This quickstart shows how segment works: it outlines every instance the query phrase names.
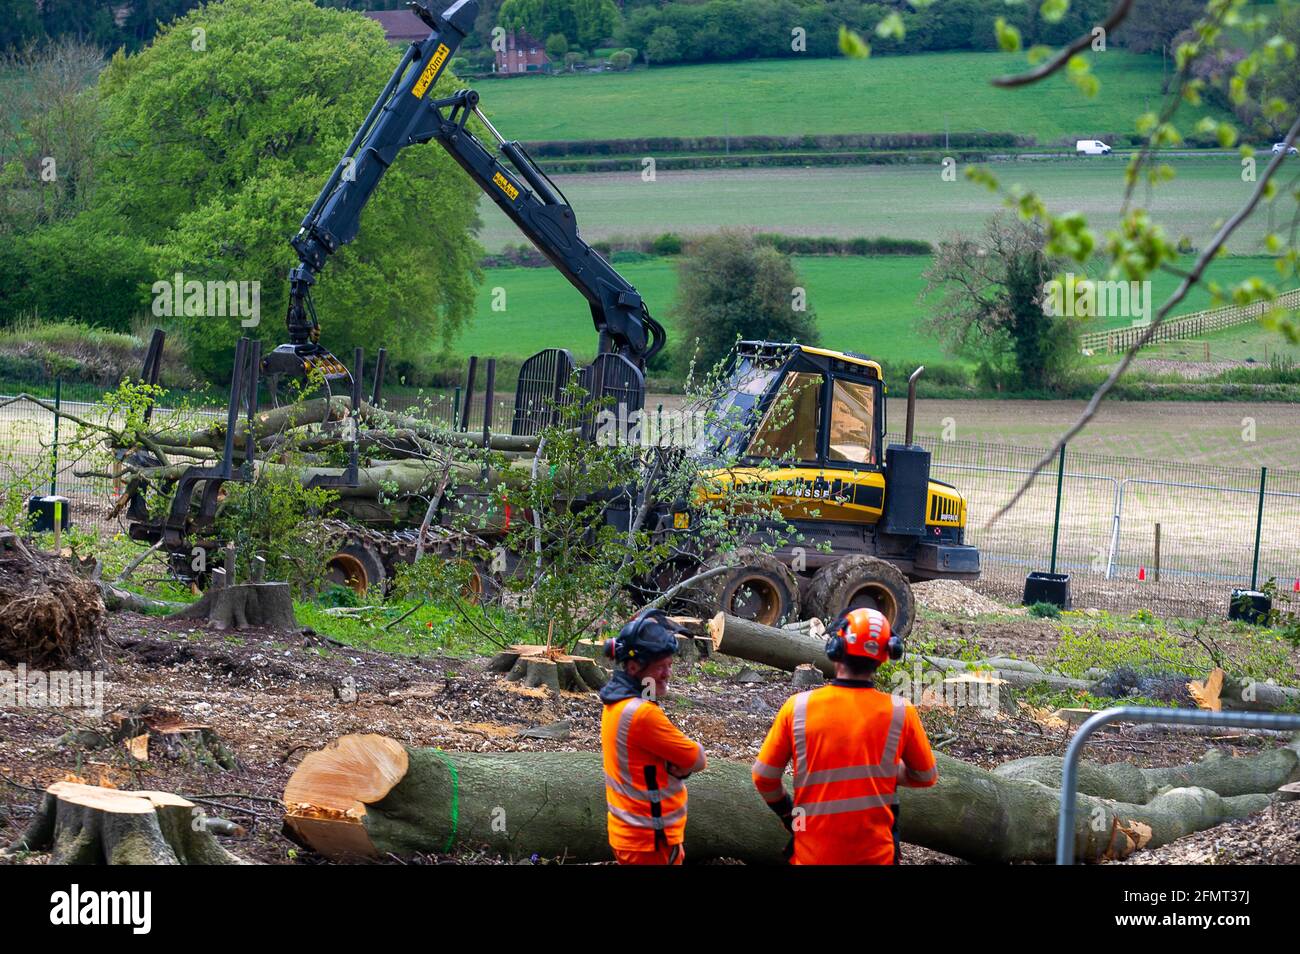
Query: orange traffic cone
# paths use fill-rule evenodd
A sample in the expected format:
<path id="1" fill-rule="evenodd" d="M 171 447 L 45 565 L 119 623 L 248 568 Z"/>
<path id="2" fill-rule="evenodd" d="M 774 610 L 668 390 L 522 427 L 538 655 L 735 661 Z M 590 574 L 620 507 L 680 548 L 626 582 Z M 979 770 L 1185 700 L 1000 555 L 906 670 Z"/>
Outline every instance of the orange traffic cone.
<path id="1" fill-rule="evenodd" d="M 1145 581 L 1146 577 L 1146 572 L 1145 567 L 1139 567 L 1138 578 L 1139 581 Z"/>

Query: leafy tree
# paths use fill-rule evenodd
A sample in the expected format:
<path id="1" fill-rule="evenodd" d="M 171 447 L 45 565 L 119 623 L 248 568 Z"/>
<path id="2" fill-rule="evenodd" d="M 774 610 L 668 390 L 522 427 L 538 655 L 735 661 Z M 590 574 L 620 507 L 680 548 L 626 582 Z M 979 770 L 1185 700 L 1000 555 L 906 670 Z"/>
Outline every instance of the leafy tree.
<path id="1" fill-rule="evenodd" d="M 508 29 L 521 29 L 534 37 L 543 37 L 558 33 L 584 48 L 595 48 L 603 40 L 615 34 L 620 23 L 620 14 L 613 0 L 505 0 L 500 9 L 500 24 Z"/>
<path id="2" fill-rule="evenodd" d="M 555 33 L 547 37 L 545 44 L 545 49 L 548 56 L 551 60 L 557 62 L 562 61 L 569 51 L 569 44 L 567 39 L 563 34 Z"/>
<path id="3" fill-rule="evenodd" d="M 1045 237 L 1040 227 L 1000 215 L 991 220 L 982 238 L 955 237 L 940 244 L 926 273 L 927 285 L 922 295 L 938 299 L 930 317 L 922 322 L 923 330 L 939 335 L 953 352 L 980 361 L 982 374 L 990 383 L 1033 390 L 1051 389 L 1063 383 L 1077 352 L 1077 324 L 1073 318 L 1051 314 L 1044 306 L 1043 289 L 1060 263 L 1047 254 Z"/>
<path id="4" fill-rule="evenodd" d="M 789 257 L 769 246 L 756 244 L 750 235 L 736 232 L 724 232 L 698 239 L 679 265 L 680 279 L 674 308 L 682 344 L 675 356 L 682 367 L 694 361 L 707 369 L 723 360 L 739 338 L 816 343 L 819 334 L 811 307 L 797 308 L 803 303 L 800 283 Z"/>
<path id="5" fill-rule="evenodd" d="M 1234 106 L 1238 117 L 1257 126 L 1258 130 L 1272 136 L 1282 134 L 1293 120 L 1295 104 L 1300 104 L 1300 74 L 1294 61 L 1283 57 L 1262 65 L 1252 83 L 1249 97 Z M 1217 50 L 1214 56 L 1204 56 L 1198 62 L 1202 76 L 1213 72 L 1213 82 L 1217 88 L 1224 88 L 1233 75 L 1237 65 L 1245 55 L 1242 51 L 1229 51 Z M 1287 42 L 1300 48 L 1300 8 L 1278 6 L 1270 28 Z M 1271 102 L 1289 103 L 1291 108 L 1280 112 L 1269 110 L 1267 106 Z"/>
<path id="6" fill-rule="evenodd" d="M 23 231 L 76 214 L 86 207 L 93 180 L 95 141 L 99 129 L 94 91 L 86 88 L 96 77 L 104 61 L 100 48 L 73 40 L 59 40 L 0 54 L 0 183 L 0 232 Z"/>
<path id="7" fill-rule="evenodd" d="M 1176 35 L 1191 26 L 1203 12 L 1205 5 L 1203 0 L 1144 0 L 1135 16 L 1130 17 L 1117 31 L 1116 37 L 1130 49 L 1137 53 L 1156 52 L 1169 45 Z"/>
<path id="8" fill-rule="evenodd" d="M 681 58 L 681 51 L 680 42 L 677 31 L 672 27 L 665 24 L 656 28 L 649 36 L 645 44 L 645 48 L 651 63 L 671 63 L 678 62 Z"/>
<path id="9" fill-rule="evenodd" d="M 631 55 L 626 50 L 619 50 L 609 56 L 608 61 L 610 68 L 619 71 L 623 71 L 630 68 L 632 61 Z"/>
<path id="10" fill-rule="evenodd" d="M 379 25 L 350 13 L 319 9 L 307 0 L 227 0 L 201 8 L 162 30 L 148 49 L 135 56 L 116 54 L 100 80 L 107 148 L 97 206 L 124 233 L 142 237 L 158 247 L 158 281 L 182 272 L 187 280 L 260 282 L 261 322 L 254 328 L 242 326 L 247 317 L 185 316 L 175 319 L 191 344 L 196 370 L 219 380 L 229 371 L 235 339 L 251 332 L 271 346 L 284 336 L 280 320 L 287 306 L 287 270 L 297 260 L 287 243 L 395 65 L 397 54 L 385 41 Z M 405 150 L 368 204 L 358 239 L 333 257 L 314 294 L 330 348 L 346 356 L 354 345 L 388 347 L 396 363 L 422 360 L 471 314 L 480 248 L 475 241 L 477 191 L 437 146 Z M 437 95 L 450 94 L 457 80 L 445 73 Z"/>
<path id="11" fill-rule="evenodd" d="M 43 28 L 37 12 L 36 5 L 30 0 L 0 0 L 0 49 L 19 48 L 37 40 L 43 35 Z"/>

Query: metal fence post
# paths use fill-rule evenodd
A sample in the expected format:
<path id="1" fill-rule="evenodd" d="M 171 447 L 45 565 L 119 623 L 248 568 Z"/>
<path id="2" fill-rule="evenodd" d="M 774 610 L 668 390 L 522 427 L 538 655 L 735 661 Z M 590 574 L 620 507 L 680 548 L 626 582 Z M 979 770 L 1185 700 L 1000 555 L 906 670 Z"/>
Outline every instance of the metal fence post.
<path id="1" fill-rule="evenodd" d="M 1058 476 L 1052 542 L 1050 572 L 1056 575 L 1060 522 L 1065 464 L 1066 445 L 1062 444 L 1059 454 L 1058 463 Z"/>
<path id="2" fill-rule="evenodd" d="M 59 430 L 61 402 L 62 381 L 61 377 L 56 377 L 55 384 L 52 456 L 50 491 L 51 496 L 57 496 Z"/>
<path id="3" fill-rule="evenodd" d="M 1075 827 L 1077 776 L 1078 762 L 1083 748 L 1093 733 L 1104 725 L 1118 721 L 1147 724 L 1196 725 L 1270 729 L 1287 731 L 1300 729 L 1300 716 L 1274 713 L 1219 711 L 1149 707 L 1113 707 L 1097 713 L 1084 722 L 1071 740 L 1063 761 L 1055 863 L 1059 865 L 1073 865 L 1075 855 Z"/>
<path id="4" fill-rule="evenodd" d="M 1261 545 L 1262 523 L 1265 501 L 1265 490 L 1268 470 L 1265 466 L 1261 468 L 1256 528 L 1252 567 L 1251 582 L 1250 586 L 1251 590 L 1257 590 L 1258 572 Z"/>

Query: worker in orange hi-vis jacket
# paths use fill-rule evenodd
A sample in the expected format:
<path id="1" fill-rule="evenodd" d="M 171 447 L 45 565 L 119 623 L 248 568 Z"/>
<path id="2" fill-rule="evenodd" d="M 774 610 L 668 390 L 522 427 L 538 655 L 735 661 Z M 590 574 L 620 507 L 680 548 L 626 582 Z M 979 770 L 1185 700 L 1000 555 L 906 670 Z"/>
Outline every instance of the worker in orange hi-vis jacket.
<path id="1" fill-rule="evenodd" d="M 618 637 L 606 642 L 606 653 L 621 665 L 598 695 L 604 704 L 601 728 L 609 842 L 619 864 L 668 865 L 684 863 L 683 841 L 687 815 L 687 793 L 684 779 L 707 766 L 703 748 L 674 727 L 657 703 L 666 693 L 673 657 L 678 649 L 677 634 L 683 629 L 658 609 L 641 613 L 622 628 Z"/>
<path id="2" fill-rule="evenodd" d="M 936 762 L 916 709 L 902 699 L 874 688 L 874 672 L 887 659 L 901 659 L 903 648 L 884 615 L 873 609 L 855 609 L 836 621 L 828 631 L 826 654 L 835 663 L 836 677 L 829 685 L 795 695 L 782 704 L 751 771 L 758 792 L 793 833 L 792 864 L 898 864 L 896 786 L 929 787 L 938 781 Z M 793 799 L 786 792 L 781 781 L 786 766 L 793 761 Z"/>

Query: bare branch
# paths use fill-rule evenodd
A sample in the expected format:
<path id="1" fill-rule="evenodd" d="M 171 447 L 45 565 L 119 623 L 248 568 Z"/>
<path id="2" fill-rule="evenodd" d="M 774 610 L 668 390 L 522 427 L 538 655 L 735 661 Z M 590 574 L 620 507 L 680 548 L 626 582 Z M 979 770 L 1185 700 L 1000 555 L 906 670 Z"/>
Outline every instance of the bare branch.
<path id="1" fill-rule="evenodd" d="M 1073 56 L 1087 48 L 1093 41 L 1093 32 L 1090 30 L 1078 37 L 1049 60 L 1037 67 L 1024 73 L 997 77 L 991 80 L 992 85 L 1004 88 L 1013 88 L 1032 84 L 1040 81 L 1064 68 Z M 1100 25 L 1108 34 L 1125 20 L 1135 0 L 1120 0 L 1107 19 Z"/>

